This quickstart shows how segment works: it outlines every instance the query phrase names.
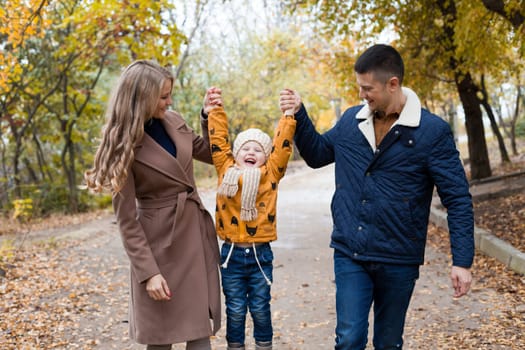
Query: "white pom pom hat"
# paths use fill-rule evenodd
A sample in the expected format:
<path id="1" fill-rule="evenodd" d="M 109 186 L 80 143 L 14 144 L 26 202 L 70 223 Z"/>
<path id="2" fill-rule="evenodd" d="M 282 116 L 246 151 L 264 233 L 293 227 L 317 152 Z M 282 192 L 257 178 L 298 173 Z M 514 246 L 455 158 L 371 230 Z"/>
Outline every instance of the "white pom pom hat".
<path id="1" fill-rule="evenodd" d="M 256 142 L 262 146 L 267 159 L 272 151 L 272 141 L 269 135 L 259 129 L 255 128 L 251 128 L 239 133 L 236 138 L 233 145 L 233 156 L 236 158 L 239 151 L 245 143 L 252 141 Z"/>

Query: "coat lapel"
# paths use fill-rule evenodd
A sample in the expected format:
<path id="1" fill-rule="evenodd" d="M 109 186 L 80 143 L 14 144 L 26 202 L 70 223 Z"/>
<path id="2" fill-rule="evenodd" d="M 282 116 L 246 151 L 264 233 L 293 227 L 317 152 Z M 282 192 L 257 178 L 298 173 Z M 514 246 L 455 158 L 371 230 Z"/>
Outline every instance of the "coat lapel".
<path id="1" fill-rule="evenodd" d="M 180 124 L 169 121 L 163 119 L 162 122 L 168 134 L 175 144 L 177 151 L 177 157 L 175 158 L 170 154 L 149 135 L 145 132 L 141 142 L 135 147 L 135 161 L 140 162 L 173 179 L 178 182 L 186 185 L 194 190 L 194 186 L 187 175 L 188 166 L 191 166 L 192 158 L 192 136 L 191 131 L 182 130 L 183 120 Z"/>
<path id="2" fill-rule="evenodd" d="M 193 135 L 192 131 L 185 127 L 185 123 L 182 117 L 171 114 L 169 114 L 161 121 L 166 131 L 176 146 L 177 150 L 177 161 L 184 171 L 190 167 L 193 160 Z"/>

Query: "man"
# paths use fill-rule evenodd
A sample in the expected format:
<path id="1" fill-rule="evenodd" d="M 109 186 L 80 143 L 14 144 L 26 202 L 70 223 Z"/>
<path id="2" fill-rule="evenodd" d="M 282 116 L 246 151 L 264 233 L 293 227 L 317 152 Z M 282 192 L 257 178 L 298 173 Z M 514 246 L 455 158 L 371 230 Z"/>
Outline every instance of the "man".
<path id="1" fill-rule="evenodd" d="M 406 314 L 419 271 L 419 266 L 423 264 L 429 214 L 434 185 L 447 211 L 453 261 L 451 275 L 455 298 L 468 293 L 472 279 L 470 271 L 474 253 L 472 202 L 468 184 L 449 125 L 440 118 L 423 109 L 417 96 L 413 91 L 402 86 L 404 67 L 402 58 L 393 47 L 386 45 L 373 45 L 358 58 L 354 68 L 361 98 L 368 104 L 349 108 L 333 128 L 321 136 L 315 129 L 298 94 L 292 90 L 282 90 L 280 97 L 280 110 L 294 109 L 297 124 L 295 140 L 300 153 L 310 167 L 318 168 L 334 162 L 336 186 L 331 208 L 334 225 L 330 244 L 334 251 L 334 268 L 336 284 L 336 302 L 337 318 L 335 348 L 344 350 L 365 349 L 367 341 L 368 315 L 373 302 L 374 308 L 374 334 L 373 341 L 375 349 L 402 349 L 402 338 Z"/>

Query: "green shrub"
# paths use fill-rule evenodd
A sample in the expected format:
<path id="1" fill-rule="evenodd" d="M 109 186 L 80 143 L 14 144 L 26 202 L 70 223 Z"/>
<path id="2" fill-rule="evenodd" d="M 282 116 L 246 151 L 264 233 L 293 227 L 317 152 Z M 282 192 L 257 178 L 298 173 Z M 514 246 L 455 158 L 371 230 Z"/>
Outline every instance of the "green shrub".
<path id="1" fill-rule="evenodd" d="M 111 194 L 107 193 L 97 194 L 90 193 L 86 190 L 82 190 L 80 194 L 80 198 L 79 202 L 86 206 L 86 211 L 94 209 L 104 209 L 111 208 L 112 204 L 112 198 Z"/>
<path id="2" fill-rule="evenodd" d="M 47 183 L 39 186 L 35 185 L 27 185 L 22 187 L 22 198 L 31 199 L 33 203 L 33 215 L 36 217 L 45 217 L 52 213 L 69 213 L 71 210 L 69 202 L 69 192 L 67 186 L 60 184 L 53 184 Z M 78 189 L 78 212 L 85 212 L 94 209 L 104 209 L 111 206 L 111 194 L 92 194 L 86 190 Z M 12 210 L 13 203 L 10 203 L 10 207 L 5 209 Z"/>
<path id="3" fill-rule="evenodd" d="M 519 137 L 525 137 L 525 118 L 522 118 L 518 120 L 516 126 L 516 136 Z"/>

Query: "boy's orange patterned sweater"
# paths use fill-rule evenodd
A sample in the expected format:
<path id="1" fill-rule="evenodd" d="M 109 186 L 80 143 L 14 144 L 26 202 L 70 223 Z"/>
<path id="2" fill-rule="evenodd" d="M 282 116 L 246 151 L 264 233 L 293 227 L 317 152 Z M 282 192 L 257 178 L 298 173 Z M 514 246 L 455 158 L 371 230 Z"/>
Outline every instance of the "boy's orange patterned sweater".
<path id="1" fill-rule="evenodd" d="M 293 138 L 295 132 L 296 122 L 292 116 L 283 115 L 274 133 L 272 152 L 264 165 L 260 167 L 261 173 L 259 188 L 256 199 L 256 206 L 258 213 L 256 220 L 245 222 L 240 220 L 241 197 L 242 187 L 242 176 L 239 181 L 239 188 L 235 196 L 231 198 L 224 196 L 217 196 L 216 209 L 216 229 L 219 236 L 223 241 L 238 243 L 262 243 L 277 240 L 276 221 L 276 214 L 278 183 L 285 173 L 289 158 L 292 152 Z M 228 134 L 228 127 L 227 116 L 222 107 L 216 107 L 209 112 L 208 119 L 208 127 L 213 161 L 217 171 L 218 179 L 218 185 L 220 185 L 226 170 L 235 163 Z"/>

